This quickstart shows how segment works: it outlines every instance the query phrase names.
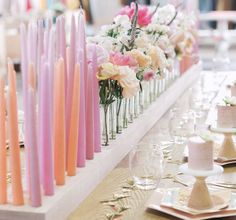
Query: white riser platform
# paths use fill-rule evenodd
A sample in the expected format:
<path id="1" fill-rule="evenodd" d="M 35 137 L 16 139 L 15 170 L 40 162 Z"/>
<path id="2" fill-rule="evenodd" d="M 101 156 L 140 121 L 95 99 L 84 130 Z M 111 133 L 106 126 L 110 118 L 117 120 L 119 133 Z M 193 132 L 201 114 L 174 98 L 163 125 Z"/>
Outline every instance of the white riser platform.
<path id="1" fill-rule="evenodd" d="M 198 64 L 189 69 L 182 77 L 177 80 L 147 109 L 126 129 L 120 134 L 116 140 L 110 142 L 110 146 L 102 148 L 102 152 L 95 155 L 95 159 L 91 161 L 87 161 L 86 167 L 78 169 L 78 174 L 74 177 L 67 177 L 66 186 L 58 187 L 56 189 L 55 195 L 51 197 L 43 197 L 43 206 L 39 208 L 33 208 L 27 205 L 19 207 L 10 205 L 0 205 L 0 220 L 64 220 L 95 188 L 114 167 L 120 162 L 145 134 L 162 116 L 175 102 L 178 97 L 199 77 L 201 70 L 201 64 Z"/>

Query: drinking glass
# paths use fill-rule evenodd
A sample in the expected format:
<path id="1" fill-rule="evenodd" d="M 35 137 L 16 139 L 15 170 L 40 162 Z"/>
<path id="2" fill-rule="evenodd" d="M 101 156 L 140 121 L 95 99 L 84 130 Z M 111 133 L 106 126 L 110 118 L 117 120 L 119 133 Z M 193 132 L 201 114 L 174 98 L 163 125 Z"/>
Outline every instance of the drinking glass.
<path id="1" fill-rule="evenodd" d="M 158 185 L 162 175 L 163 169 L 163 155 L 161 149 L 156 146 L 157 147 L 137 148 L 135 149 L 130 152 L 129 157 L 129 167 L 133 177 L 134 183 L 137 188 L 145 190 L 149 190 L 156 189 Z"/>
<path id="2" fill-rule="evenodd" d="M 185 142 L 186 138 L 184 133 L 185 129 L 183 129 L 185 123 L 183 118 L 179 115 L 173 115 L 169 122 L 169 133 L 173 140 L 175 144 L 183 144 Z"/>

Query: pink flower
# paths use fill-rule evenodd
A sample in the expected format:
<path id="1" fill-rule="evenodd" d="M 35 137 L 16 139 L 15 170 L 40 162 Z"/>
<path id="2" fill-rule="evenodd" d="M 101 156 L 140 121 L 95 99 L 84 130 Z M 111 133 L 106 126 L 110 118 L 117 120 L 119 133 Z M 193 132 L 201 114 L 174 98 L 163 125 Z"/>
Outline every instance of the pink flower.
<path id="1" fill-rule="evenodd" d="M 143 78 L 145 81 L 149 81 L 155 78 L 155 74 L 154 71 L 150 70 L 147 70 L 145 73 L 144 71 Z"/>
<path id="2" fill-rule="evenodd" d="M 139 4 L 138 9 L 138 18 L 137 22 L 139 26 L 146 26 L 151 23 L 152 14 L 150 13 L 149 12 L 147 7 L 145 6 L 140 6 Z M 130 19 L 130 21 L 133 17 L 135 12 L 135 3 L 131 3 L 131 5 L 130 6 L 126 6 L 122 8 L 118 14 L 121 15 L 127 15 Z"/>
<path id="3" fill-rule="evenodd" d="M 130 6 L 126 6 L 124 7 L 119 11 L 118 15 L 126 15 L 131 19 L 132 18 L 134 14 L 135 8 L 131 8 Z"/>
<path id="4" fill-rule="evenodd" d="M 137 62 L 132 56 L 128 55 L 124 55 L 119 52 L 111 52 L 110 55 L 110 62 L 116 65 L 121 66 L 126 66 L 133 67 L 137 66 Z"/>

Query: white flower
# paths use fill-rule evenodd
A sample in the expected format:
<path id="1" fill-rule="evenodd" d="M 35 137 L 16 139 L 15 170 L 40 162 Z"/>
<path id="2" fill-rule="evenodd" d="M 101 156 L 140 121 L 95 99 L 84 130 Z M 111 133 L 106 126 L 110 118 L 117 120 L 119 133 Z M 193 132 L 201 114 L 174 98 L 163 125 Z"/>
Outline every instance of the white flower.
<path id="1" fill-rule="evenodd" d="M 197 132 L 201 139 L 202 139 L 207 142 L 212 141 L 216 140 L 215 139 L 214 135 L 209 131 L 207 130 L 199 130 L 201 131 Z"/>
<path id="2" fill-rule="evenodd" d="M 120 44 L 123 44 L 127 46 L 129 45 L 130 36 L 126 35 L 127 34 L 123 34 L 117 38 L 117 41 L 122 43 Z"/>
<path id="3" fill-rule="evenodd" d="M 131 23 L 129 17 L 126 15 L 119 15 L 115 17 L 114 20 L 115 25 L 120 26 L 126 30 L 131 29 Z"/>
<path id="4" fill-rule="evenodd" d="M 88 43 L 92 43 L 97 44 L 101 46 L 108 51 L 109 51 L 113 50 L 115 42 L 116 42 L 116 39 L 106 36 L 106 37 L 104 36 L 96 35 L 93 37 L 88 37 L 87 40 Z"/>
<path id="5" fill-rule="evenodd" d="M 230 97 L 226 97 L 222 100 L 224 101 L 226 105 L 235 106 L 236 106 L 236 97 L 234 96 Z"/>
<path id="6" fill-rule="evenodd" d="M 139 48 L 146 48 L 148 46 L 149 42 L 149 40 L 145 34 L 140 34 L 135 40 L 135 45 Z"/>
<path id="7" fill-rule="evenodd" d="M 152 32 L 151 33 L 155 32 L 163 34 L 167 34 L 169 31 L 170 30 L 168 26 L 155 23 L 151 23 L 146 27 L 146 31 L 148 32 Z"/>
<path id="8" fill-rule="evenodd" d="M 166 6 L 158 8 L 158 9 L 154 16 L 153 15 L 152 23 L 167 24 L 172 20 L 175 15 L 175 13 L 176 11 L 174 6 L 170 4 L 167 4 Z"/>
<path id="9" fill-rule="evenodd" d="M 183 31 L 187 31 L 191 29 L 195 26 L 196 22 L 196 18 L 194 14 L 193 13 L 189 14 L 185 14 L 181 12 L 179 12 L 176 18 L 173 23 L 175 27 L 175 28 L 180 29 Z"/>
<path id="10" fill-rule="evenodd" d="M 171 44 L 169 38 L 165 35 L 161 35 L 158 39 L 157 44 L 161 49 L 165 51 L 169 46 Z"/>

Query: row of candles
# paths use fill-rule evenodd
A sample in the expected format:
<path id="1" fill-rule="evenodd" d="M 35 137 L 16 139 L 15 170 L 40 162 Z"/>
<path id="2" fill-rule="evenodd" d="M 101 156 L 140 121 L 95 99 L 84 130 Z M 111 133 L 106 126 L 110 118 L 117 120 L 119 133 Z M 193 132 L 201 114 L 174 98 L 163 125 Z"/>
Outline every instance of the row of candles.
<path id="1" fill-rule="evenodd" d="M 77 167 L 85 167 L 86 159 L 93 160 L 95 151 L 100 153 L 101 149 L 98 80 L 96 79 L 97 63 L 96 46 L 90 45 L 88 57 L 86 50 L 85 23 L 84 11 L 80 10 L 78 14 L 78 20 L 74 15 L 71 19 L 71 30 L 69 47 L 66 43 L 65 21 L 63 16 L 57 18 L 56 27 L 53 26 L 51 21 L 47 21 L 46 28 L 42 20 L 37 23 L 30 23 L 27 30 L 23 23 L 20 28 L 21 36 L 21 54 L 23 93 L 24 124 L 25 166 L 25 180 L 26 184 L 22 184 L 20 153 L 18 134 L 16 83 L 16 75 L 11 61 L 8 62 L 8 91 L 5 99 L 4 89 L 5 85 L 4 78 L 0 77 L 0 122 L 0 205 L 8 202 L 6 142 L 5 121 L 7 120 L 10 156 L 10 165 L 12 192 L 12 205 L 24 205 L 24 194 L 28 196 L 30 205 L 34 207 L 42 206 L 42 194 L 49 196 L 54 195 L 55 185 L 64 185 L 66 181 L 66 175 L 73 176 L 77 174 Z"/>

